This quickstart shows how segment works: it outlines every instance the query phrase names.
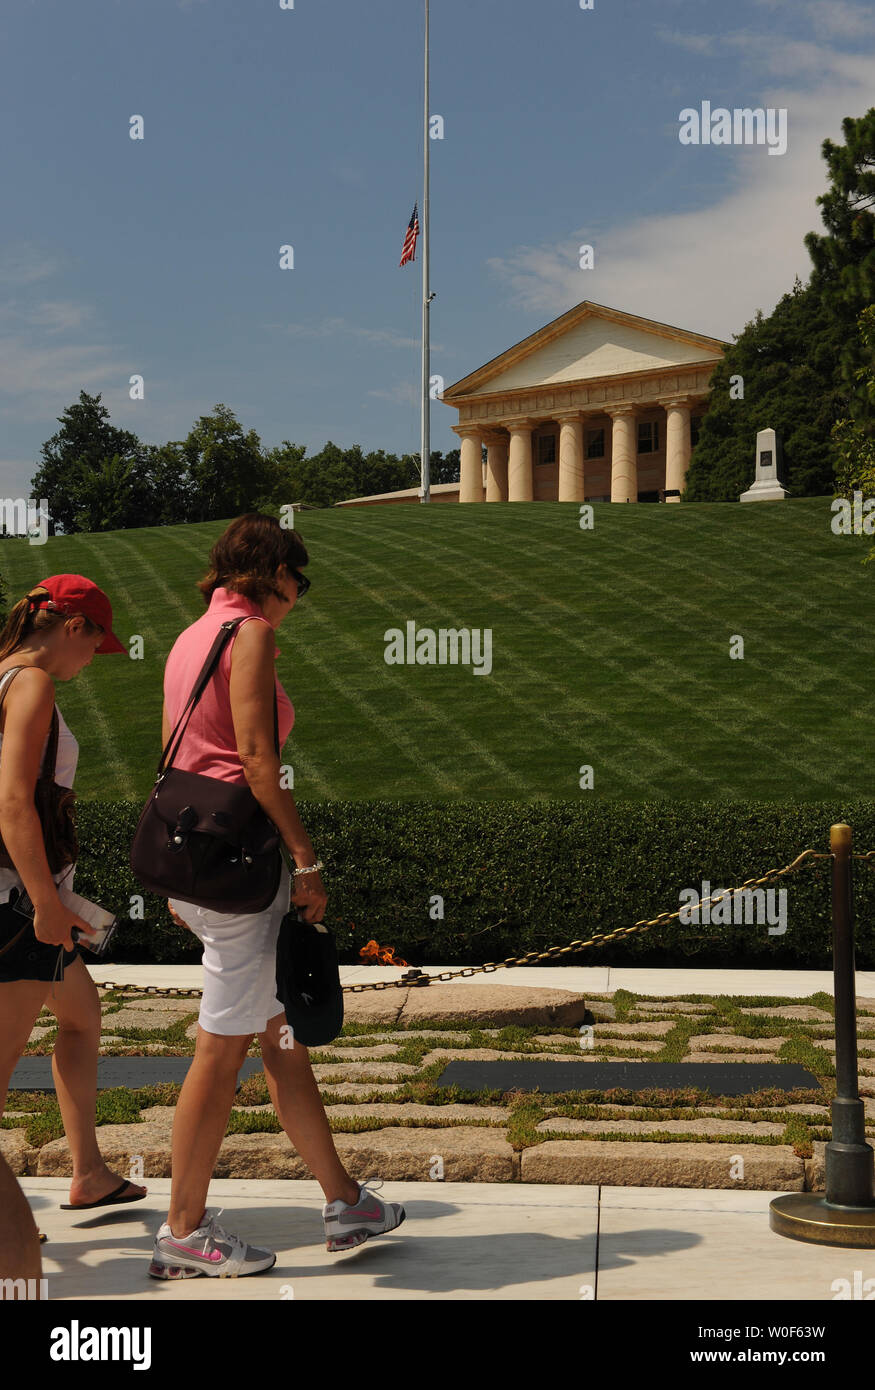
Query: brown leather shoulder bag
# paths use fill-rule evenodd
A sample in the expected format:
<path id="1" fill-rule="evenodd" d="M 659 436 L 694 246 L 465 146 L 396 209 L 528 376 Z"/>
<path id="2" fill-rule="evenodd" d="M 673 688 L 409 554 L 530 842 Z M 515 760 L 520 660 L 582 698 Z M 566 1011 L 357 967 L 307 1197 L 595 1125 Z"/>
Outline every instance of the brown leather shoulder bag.
<path id="1" fill-rule="evenodd" d="M 279 832 L 247 786 L 177 769 L 171 766 L 192 713 L 217 667 L 222 651 L 242 618 L 223 622 L 160 761 L 155 786 L 142 811 L 129 854 L 132 871 L 147 891 L 228 914 L 261 912 L 274 900 L 279 887 L 282 864 Z M 274 744 L 279 755 L 277 702 L 274 690 Z"/>

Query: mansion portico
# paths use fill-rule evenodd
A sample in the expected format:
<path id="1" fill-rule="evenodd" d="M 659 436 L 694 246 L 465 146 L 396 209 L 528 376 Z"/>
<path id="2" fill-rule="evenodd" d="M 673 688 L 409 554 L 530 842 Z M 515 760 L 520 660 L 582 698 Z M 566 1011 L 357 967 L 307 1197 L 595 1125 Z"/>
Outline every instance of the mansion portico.
<path id="1" fill-rule="evenodd" d="M 441 400 L 458 410 L 458 424 L 452 427 L 461 440 L 460 502 L 537 501 L 679 501 L 712 374 L 727 345 L 722 341 L 585 301 L 445 390 Z"/>

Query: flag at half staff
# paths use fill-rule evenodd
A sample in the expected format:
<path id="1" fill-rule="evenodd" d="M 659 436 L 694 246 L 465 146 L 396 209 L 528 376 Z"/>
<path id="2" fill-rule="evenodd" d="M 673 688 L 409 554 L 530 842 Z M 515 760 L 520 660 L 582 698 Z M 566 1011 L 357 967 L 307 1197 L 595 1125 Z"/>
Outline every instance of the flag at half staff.
<path id="1" fill-rule="evenodd" d="M 420 228 L 418 214 L 418 206 L 416 203 L 406 233 L 402 251 L 402 257 L 398 267 L 404 266 L 407 262 L 415 260 L 415 250 Z"/>

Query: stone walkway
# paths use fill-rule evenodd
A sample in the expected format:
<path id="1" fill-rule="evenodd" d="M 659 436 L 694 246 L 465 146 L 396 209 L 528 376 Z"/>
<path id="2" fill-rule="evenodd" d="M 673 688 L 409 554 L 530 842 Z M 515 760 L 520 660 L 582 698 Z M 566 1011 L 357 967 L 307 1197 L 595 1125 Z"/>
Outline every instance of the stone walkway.
<path id="1" fill-rule="evenodd" d="M 57 1178 L 24 1177 L 20 1180 L 40 1227 L 50 1235 L 41 1255 L 49 1300 L 70 1300 L 70 1314 L 85 1324 L 96 1320 L 88 1301 L 136 1300 L 141 1311 L 127 1320 L 116 1309 L 111 1321 L 142 1323 L 160 1304 L 197 1301 L 199 1326 L 207 1327 L 220 1347 L 229 1340 L 210 1319 L 209 1303 L 264 1301 L 287 1308 L 287 1300 L 400 1301 L 672 1301 L 671 1327 L 654 1345 L 653 1354 L 666 1362 L 666 1346 L 702 1346 L 682 1323 L 681 1302 L 710 1300 L 715 1311 L 697 1319 L 718 1327 L 755 1323 L 824 1323 L 824 1310 L 807 1307 L 800 1300 L 833 1305 L 838 1289 L 859 1286 L 861 1299 L 875 1276 L 875 1252 L 806 1244 L 781 1237 L 769 1228 L 769 1192 L 667 1190 L 642 1187 L 387 1181 L 378 1195 L 404 1204 L 407 1218 L 399 1229 L 339 1256 L 326 1253 L 321 1215 L 323 1196 L 315 1181 L 281 1182 L 215 1180 L 209 1196 L 229 1231 L 277 1252 L 277 1264 L 265 1274 L 239 1279 L 162 1282 L 147 1275 L 154 1234 L 166 1216 L 170 1181 L 155 1178 L 144 1202 L 114 1210 L 74 1213 L 58 1209 L 67 1199 L 67 1185 Z M 741 1305 L 778 1300 L 781 1307 L 764 1318 Z M 622 1330 L 620 1322 L 586 1326 L 593 1338 Z M 849 1345 L 860 1359 L 859 1341 L 851 1331 Z"/>
<path id="2" fill-rule="evenodd" d="M 359 1179 L 377 1174 L 387 1180 L 782 1190 L 823 1189 L 823 1145 L 830 1136 L 829 1104 L 834 1088 L 834 1033 L 831 996 L 818 992 L 805 1000 L 715 995 L 656 998 L 621 989 L 602 996 L 556 989 L 464 983 L 346 995 L 345 1031 L 333 1044 L 310 1052 L 342 1162 Z M 447 1062 L 457 1058 L 496 1060 L 516 1057 L 591 1060 L 631 1059 L 674 1062 L 785 1061 L 800 1063 L 817 1077 L 824 1090 L 803 1093 L 771 1091 L 728 1100 L 690 1089 L 679 1092 L 586 1091 L 559 1096 L 524 1093 L 468 1093 L 436 1084 Z M 100 1092 L 98 1108 L 100 1146 L 108 1162 L 121 1171 L 165 1178 L 170 1175 L 170 1135 L 178 1086 Z M 193 1054 L 198 1000 L 164 994 L 102 992 L 103 1017 L 102 1056 Z M 261 1075 L 241 1085 L 215 1171 L 216 1178 L 307 1179 L 312 1176 L 279 1128 Z M 70 1158 L 54 1096 L 10 1094 L 0 1148 L 18 1176 L 61 1177 L 70 1174 Z M 875 998 L 858 998 L 859 1071 L 869 1137 L 875 1135 Z M 45 1013 L 29 1040 L 28 1055 L 51 1053 L 54 1019 Z M 581 1024 L 589 1008 L 595 1022 Z"/>

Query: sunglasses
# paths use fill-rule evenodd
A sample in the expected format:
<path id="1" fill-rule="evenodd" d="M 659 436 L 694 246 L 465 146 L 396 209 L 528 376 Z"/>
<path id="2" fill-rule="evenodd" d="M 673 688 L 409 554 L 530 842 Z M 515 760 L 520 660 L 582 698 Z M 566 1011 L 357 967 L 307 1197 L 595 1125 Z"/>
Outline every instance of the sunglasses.
<path id="1" fill-rule="evenodd" d="M 299 571 L 290 567 L 289 572 L 296 582 L 297 586 L 297 595 L 299 599 L 306 593 L 311 586 L 311 580 L 305 576 Z"/>

